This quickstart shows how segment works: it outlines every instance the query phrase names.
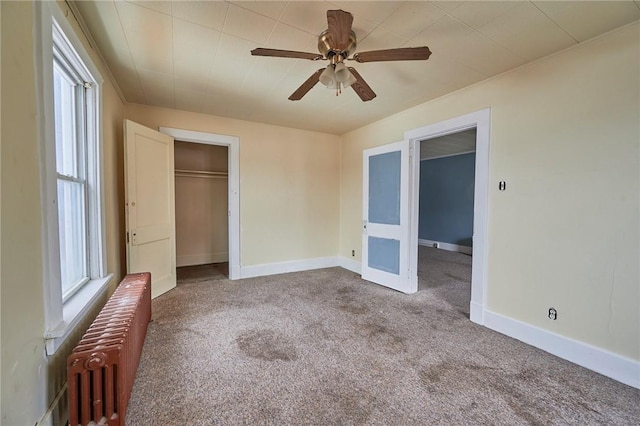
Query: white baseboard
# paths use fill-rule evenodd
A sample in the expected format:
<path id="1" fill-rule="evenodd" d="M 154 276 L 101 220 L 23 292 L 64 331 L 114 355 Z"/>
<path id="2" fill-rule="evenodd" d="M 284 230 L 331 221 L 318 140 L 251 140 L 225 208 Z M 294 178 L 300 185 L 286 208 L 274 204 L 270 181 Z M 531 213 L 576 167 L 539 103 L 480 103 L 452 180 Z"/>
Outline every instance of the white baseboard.
<path id="1" fill-rule="evenodd" d="M 484 326 L 538 348 L 576 364 L 633 387 L 640 389 L 640 362 L 576 340 L 543 329 L 490 311 L 484 310 Z"/>
<path id="2" fill-rule="evenodd" d="M 62 424 L 68 420 L 68 412 L 67 389 L 67 383 L 65 383 L 56 396 L 47 410 L 42 417 L 36 424 L 36 426 L 53 426 L 57 424 Z"/>
<path id="3" fill-rule="evenodd" d="M 434 244 L 437 244 L 437 248 L 442 249 L 449 251 L 458 252 L 470 255 L 472 255 L 472 247 L 465 246 L 454 244 L 436 241 L 424 239 L 418 239 L 418 244 L 423 246 L 434 247 Z"/>
<path id="4" fill-rule="evenodd" d="M 248 278 L 271 275 L 317 269 L 340 266 L 339 264 L 338 257 L 323 257 L 321 258 L 314 258 L 283 262 L 245 266 L 241 267 L 240 274 L 240 278 Z"/>
<path id="5" fill-rule="evenodd" d="M 470 320 L 475 323 L 480 325 L 484 325 L 484 312 L 483 305 L 480 304 L 476 302 L 471 301 L 470 306 Z"/>
<path id="6" fill-rule="evenodd" d="M 341 267 L 358 274 L 361 274 L 361 262 L 342 256 L 328 257 L 306 259 L 291 261 L 240 267 L 240 278 L 248 278 L 294 272 L 333 267 Z"/>
<path id="7" fill-rule="evenodd" d="M 228 252 L 220 252 L 216 253 L 206 253 L 189 255 L 177 256 L 176 259 L 176 267 L 197 265 L 201 265 L 205 264 L 226 262 L 229 260 L 229 256 Z"/>
<path id="8" fill-rule="evenodd" d="M 230 280 L 234 280 L 241 279 L 241 268 L 239 264 L 234 265 L 230 263 L 229 266 L 229 278 Z"/>
<path id="9" fill-rule="evenodd" d="M 339 266 L 343 268 L 358 274 L 361 274 L 361 262 L 347 257 L 341 256 L 338 257 Z"/>

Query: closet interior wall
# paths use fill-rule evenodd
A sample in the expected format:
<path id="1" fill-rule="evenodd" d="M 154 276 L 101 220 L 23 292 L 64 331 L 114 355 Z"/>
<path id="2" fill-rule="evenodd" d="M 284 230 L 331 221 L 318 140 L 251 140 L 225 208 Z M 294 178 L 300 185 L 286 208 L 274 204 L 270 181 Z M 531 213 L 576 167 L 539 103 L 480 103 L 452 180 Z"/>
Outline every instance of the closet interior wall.
<path id="1" fill-rule="evenodd" d="M 222 146 L 210 145 L 176 141 L 175 146 L 176 254 L 176 267 L 224 262 L 228 262 L 228 147 Z"/>

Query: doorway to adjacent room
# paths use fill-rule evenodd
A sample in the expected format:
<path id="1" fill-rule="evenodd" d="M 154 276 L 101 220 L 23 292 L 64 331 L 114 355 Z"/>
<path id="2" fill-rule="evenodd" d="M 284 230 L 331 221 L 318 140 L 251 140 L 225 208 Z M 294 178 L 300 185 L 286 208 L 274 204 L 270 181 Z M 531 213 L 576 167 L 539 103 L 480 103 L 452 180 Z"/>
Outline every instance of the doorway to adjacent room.
<path id="1" fill-rule="evenodd" d="M 471 293 L 474 200 L 476 127 L 462 131 L 421 141 L 419 145 L 420 166 L 418 228 L 418 291 L 428 291 L 433 292 L 468 317 L 470 307 Z"/>

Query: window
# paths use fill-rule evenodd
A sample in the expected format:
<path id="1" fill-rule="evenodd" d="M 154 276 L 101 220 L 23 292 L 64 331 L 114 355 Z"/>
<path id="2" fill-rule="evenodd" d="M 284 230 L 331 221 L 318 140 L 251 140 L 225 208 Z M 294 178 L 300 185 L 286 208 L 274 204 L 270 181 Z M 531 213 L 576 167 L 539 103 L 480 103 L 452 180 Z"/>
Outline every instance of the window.
<path id="1" fill-rule="evenodd" d="M 73 68 L 66 67 L 61 56 L 56 55 L 53 66 L 54 90 L 54 112 L 56 155 L 57 187 L 61 281 L 63 301 L 67 300 L 78 289 L 89 281 L 87 243 L 87 216 L 88 205 L 87 201 L 86 144 L 91 143 L 85 131 L 86 109 L 91 106 L 87 104 L 85 91 L 91 90 L 91 83 L 85 83 Z"/>
<path id="2" fill-rule="evenodd" d="M 46 240 L 44 248 L 44 286 L 47 353 L 53 354 L 104 291 L 111 277 L 105 275 L 103 210 L 102 203 L 100 143 L 100 103 L 101 77 L 55 2 L 36 2 L 42 25 L 38 48 L 42 54 L 38 59 L 41 73 L 38 77 L 40 101 L 43 203 L 43 229 Z"/>

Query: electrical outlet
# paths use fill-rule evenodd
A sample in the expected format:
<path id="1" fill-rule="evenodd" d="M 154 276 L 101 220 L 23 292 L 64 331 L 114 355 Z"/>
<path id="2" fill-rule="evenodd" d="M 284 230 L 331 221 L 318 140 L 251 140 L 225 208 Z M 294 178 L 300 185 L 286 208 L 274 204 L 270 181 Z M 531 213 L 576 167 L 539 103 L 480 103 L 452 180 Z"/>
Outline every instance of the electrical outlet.
<path id="1" fill-rule="evenodd" d="M 352 257 L 355 257 L 355 250 L 352 250 Z"/>
<path id="2" fill-rule="evenodd" d="M 439 248 L 439 244 L 438 242 L 434 242 L 433 245 L 434 248 Z"/>
<path id="3" fill-rule="evenodd" d="M 549 308 L 548 313 L 548 318 L 552 320 L 557 320 L 557 311 L 556 309 L 552 307 L 553 308 Z"/>

